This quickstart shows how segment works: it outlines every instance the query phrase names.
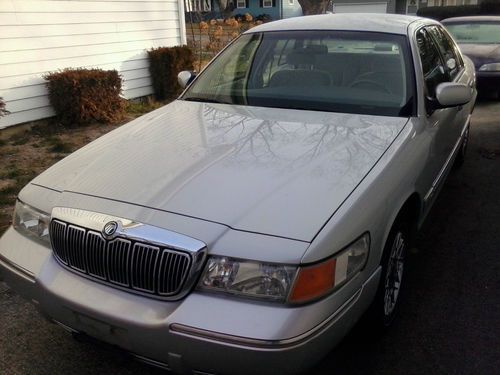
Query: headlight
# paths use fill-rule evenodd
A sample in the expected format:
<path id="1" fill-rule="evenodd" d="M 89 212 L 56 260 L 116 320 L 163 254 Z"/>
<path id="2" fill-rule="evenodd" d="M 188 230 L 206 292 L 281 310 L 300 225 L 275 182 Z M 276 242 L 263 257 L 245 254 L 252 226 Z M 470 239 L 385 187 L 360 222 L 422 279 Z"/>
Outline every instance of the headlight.
<path id="1" fill-rule="evenodd" d="M 13 225 L 16 230 L 23 234 L 31 237 L 43 242 L 44 244 L 48 245 L 50 244 L 49 235 L 49 231 L 50 215 L 27 205 L 18 200 L 17 200 L 15 205 Z"/>
<path id="2" fill-rule="evenodd" d="M 226 257 L 215 256 L 210 258 L 204 272 L 199 284 L 200 289 L 219 291 L 239 295 L 250 297 L 258 297 L 271 300 L 284 301 L 287 296 L 296 271 L 296 267 L 276 264 L 253 262 L 255 261 L 238 260 Z"/>
<path id="3" fill-rule="evenodd" d="M 334 256 L 314 265 L 297 267 L 295 266 L 254 262 L 256 261 L 239 260 L 226 257 L 216 256 L 210 258 L 199 283 L 198 289 L 216 291 L 249 297 L 261 298 L 280 302 L 303 303 L 317 299 L 340 287 L 360 272 L 365 265 L 368 255 L 370 243 L 370 234 L 366 233 L 345 249 Z"/>
<path id="4" fill-rule="evenodd" d="M 488 63 L 490 64 L 485 64 L 480 67 L 479 70 L 479 71 L 490 72 L 500 72 L 500 63 Z"/>

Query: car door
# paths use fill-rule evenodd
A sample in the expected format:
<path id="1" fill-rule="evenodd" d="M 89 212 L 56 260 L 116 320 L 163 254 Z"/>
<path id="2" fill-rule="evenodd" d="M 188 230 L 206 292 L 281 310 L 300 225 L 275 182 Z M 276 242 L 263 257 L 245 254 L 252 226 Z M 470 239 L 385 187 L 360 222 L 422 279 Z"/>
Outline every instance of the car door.
<path id="1" fill-rule="evenodd" d="M 429 208 L 437 191 L 444 179 L 451 163 L 451 155 L 456 143 L 460 137 L 463 125 L 467 118 L 463 107 L 441 108 L 437 109 L 434 105 L 436 101 L 436 88 L 440 83 L 449 82 L 461 82 L 465 79 L 464 74 L 464 65 L 460 55 L 455 52 L 450 46 L 445 44 L 446 37 L 437 26 L 426 26 L 417 31 L 416 37 L 422 68 L 426 105 L 425 131 L 430 139 L 428 153 L 426 180 L 422 182 L 426 188 L 424 199 L 425 208 Z"/>
<path id="2" fill-rule="evenodd" d="M 445 65 L 444 66 L 448 73 L 450 81 L 472 86 L 474 81 L 474 77 L 470 73 L 466 71 L 463 59 L 459 50 L 447 32 L 441 26 L 429 26 L 427 29 L 432 36 L 434 41 L 439 49 Z M 467 122 L 470 114 L 470 107 L 465 105 L 452 108 L 451 113 L 455 115 L 449 124 L 450 137 L 454 137 L 455 142 L 447 145 L 447 151 L 451 152 L 456 142 L 460 139 L 464 126 Z"/>

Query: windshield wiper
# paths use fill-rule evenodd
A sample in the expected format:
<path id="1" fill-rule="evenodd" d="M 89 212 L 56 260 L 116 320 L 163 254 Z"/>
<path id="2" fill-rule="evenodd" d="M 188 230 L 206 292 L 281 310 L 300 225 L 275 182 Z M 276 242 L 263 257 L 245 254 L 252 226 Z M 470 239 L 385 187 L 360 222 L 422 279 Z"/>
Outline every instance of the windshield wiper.
<path id="1" fill-rule="evenodd" d="M 232 103 L 221 101 L 216 99 L 199 97 L 188 97 L 186 98 L 182 98 L 182 100 L 197 102 L 205 102 L 223 104 L 232 104 Z"/>

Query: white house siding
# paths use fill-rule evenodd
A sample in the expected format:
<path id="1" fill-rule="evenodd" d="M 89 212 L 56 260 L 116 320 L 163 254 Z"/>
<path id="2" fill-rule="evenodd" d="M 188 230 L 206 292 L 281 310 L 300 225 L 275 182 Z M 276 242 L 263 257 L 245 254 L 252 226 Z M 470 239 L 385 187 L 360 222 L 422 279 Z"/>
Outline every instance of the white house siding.
<path id="1" fill-rule="evenodd" d="M 333 0 L 333 13 L 350 13 L 354 12 L 369 13 L 396 13 L 396 4 L 397 0 Z M 407 0 L 398 0 L 405 3 Z"/>
<path id="2" fill-rule="evenodd" d="M 65 68 L 90 67 L 118 70 L 124 79 L 123 96 L 127 99 L 152 94 L 146 49 L 155 47 L 185 44 L 186 40 L 185 34 L 183 0 L 69 0 L 0 0 L 0 97 L 3 97 L 11 114 L 0 118 L 0 129 L 16 124 L 51 116 L 55 113 L 50 106 L 44 81 L 42 77 L 45 73 Z"/>
<path id="3" fill-rule="evenodd" d="M 334 13 L 387 13 L 387 2 L 378 2 L 374 3 L 334 3 L 333 8 Z"/>

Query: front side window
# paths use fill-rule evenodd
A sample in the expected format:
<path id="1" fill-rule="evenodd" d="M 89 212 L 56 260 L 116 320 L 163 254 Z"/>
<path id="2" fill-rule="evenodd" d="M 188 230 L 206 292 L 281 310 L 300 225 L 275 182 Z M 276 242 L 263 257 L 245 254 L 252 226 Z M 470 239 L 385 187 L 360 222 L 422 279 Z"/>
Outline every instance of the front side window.
<path id="1" fill-rule="evenodd" d="M 237 0 L 237 8 L 247 8 L 246 3 L 247 0 Z"/>
<path id="2" fill-rule="evenodd" d="M 433 37 L 444 59 L 445 63 L 444 67 L 448 72 L 452 80 L 456 77 L 461 68 L 463 64 L 459 54 L 453 42 L 449 37 L 440 27 L 436 26 L 433 26 L 426 28 Z"/>
<path id="3" fill-rule="evenodd" d="M 435 91 L 438 84 L 449 81 L 449 76 L 446 72 L 439 52 L 429 33 L 426 29 L 422 29 L 417 32 L 416 40 L 418 45 L 419 53 L 422 66 L 425 84 L 427 91 L 427 96 L 432 98 L 435 97 Z"/>
<path id="4" fill-rule="evenodd" d="M 263 0 L 263 2 L 261 3 L 263 3 L 262 7 L 265 8 L 269 8 L 273 7 L 273 0 Z"/>
<path id="5" fill-rule="evenodd" d="M 244 34 L 212 62 L 189 88 L 181 99 L 254 106 L 350 113 L 408 116 L 414 112 L 414 80 L 407 39 L 400 35 L 364 32 L 320 31 L 286 31 Z"/>

